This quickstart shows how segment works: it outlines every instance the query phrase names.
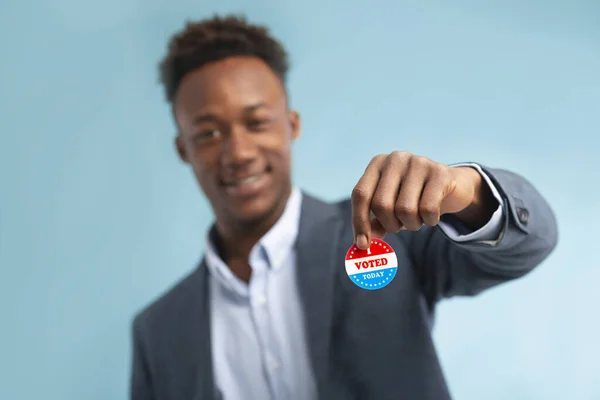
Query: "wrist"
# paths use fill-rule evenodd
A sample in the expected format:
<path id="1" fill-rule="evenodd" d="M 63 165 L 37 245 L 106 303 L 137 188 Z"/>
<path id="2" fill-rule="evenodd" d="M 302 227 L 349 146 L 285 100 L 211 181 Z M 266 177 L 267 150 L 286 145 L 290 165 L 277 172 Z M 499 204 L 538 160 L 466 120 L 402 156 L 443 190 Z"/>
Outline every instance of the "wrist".
<path id="1" fill-rule="evenodd" d="M 461 176 L 461 180 L 471 187 L 472 198 L 468 206 L 454 215 L 471 228 L 475 230 L 480 229 L 488 222 L 499 205 L 491 190 L 479 172 L 474 168 L 466 166 L 456 168 Z"/>

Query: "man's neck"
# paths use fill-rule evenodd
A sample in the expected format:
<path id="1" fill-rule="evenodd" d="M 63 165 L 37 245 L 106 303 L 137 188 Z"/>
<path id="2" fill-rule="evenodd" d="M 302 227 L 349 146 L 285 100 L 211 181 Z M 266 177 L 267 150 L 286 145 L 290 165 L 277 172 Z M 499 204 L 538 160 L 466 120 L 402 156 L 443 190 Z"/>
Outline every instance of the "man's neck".
<path id="1" fill-rule="evenodd" d="M 281 217 L 284 212 L 291 193 L 291 192 L 263 219 L 249 223 L 223 219 L 217 220 L 216 227 L 218 236 L 216 245 L 219 253 L 223 261 L 228 265 L 243 263 L 247 264 L 252 249 L 259 241 L 277 222 Z"/>

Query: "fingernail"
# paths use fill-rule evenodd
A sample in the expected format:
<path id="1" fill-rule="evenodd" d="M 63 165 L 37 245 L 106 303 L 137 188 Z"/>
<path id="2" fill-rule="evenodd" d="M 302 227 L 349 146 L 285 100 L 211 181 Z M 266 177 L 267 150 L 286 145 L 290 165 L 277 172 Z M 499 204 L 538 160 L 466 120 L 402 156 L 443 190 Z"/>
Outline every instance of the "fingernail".
<path id="1" fill-rule="evenodd" d="M 357 246 L 363 250 L 368 248 L 368 243 L 366 235 L 362 234 L 359 234 L 357 237 Z"/>

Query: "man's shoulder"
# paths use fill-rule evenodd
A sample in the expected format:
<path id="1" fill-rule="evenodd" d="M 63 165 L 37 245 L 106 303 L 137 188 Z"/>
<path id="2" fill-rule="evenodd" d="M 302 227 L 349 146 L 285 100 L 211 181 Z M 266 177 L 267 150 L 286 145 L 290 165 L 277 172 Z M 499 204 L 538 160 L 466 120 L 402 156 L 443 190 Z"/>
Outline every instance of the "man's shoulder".
<path id="1" fill-rule="evenodd" d="M 135 314 L 133 320 L 134 329 L 139 330 L 162 330 L 172 322 L 182 317 L 188 311 L 197 310 L 197 304 L 204 294 L 204 288 L 202 282 L 202 272 L 203 264 L 197 267 L 178 280 Z"/>

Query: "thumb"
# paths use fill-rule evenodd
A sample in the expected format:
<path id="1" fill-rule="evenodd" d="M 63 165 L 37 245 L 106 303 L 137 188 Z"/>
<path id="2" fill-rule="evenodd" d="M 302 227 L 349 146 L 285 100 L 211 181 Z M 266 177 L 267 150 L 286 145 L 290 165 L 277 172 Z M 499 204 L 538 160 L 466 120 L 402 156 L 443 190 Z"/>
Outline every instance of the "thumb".
<path id="1" fill-rule="evenodd" d="M 357 247 L 362 250 L 365 250 L 369 248 L 373 237 L 381 239 L 385 237 L 386 233 L 385 229 L 379 221 L 372 213 L 367 226 L 371 228 L 366 232 L 357 234 L 355 239 Z"/>

